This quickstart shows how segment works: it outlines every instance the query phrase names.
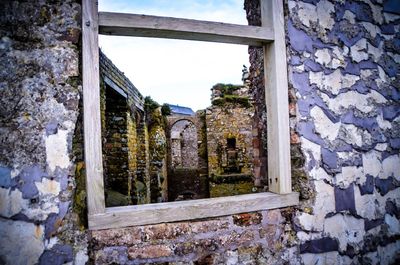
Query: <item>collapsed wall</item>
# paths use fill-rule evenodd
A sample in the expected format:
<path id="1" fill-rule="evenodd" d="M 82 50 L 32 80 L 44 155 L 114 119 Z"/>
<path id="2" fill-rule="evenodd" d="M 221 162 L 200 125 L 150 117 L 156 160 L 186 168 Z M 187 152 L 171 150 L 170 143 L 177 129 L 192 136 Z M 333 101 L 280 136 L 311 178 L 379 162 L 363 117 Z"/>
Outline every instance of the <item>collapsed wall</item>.
<path id="1" fill-rule="evenodd" d="M 18 1 L 0 1 L 0 187 L 0 262 L 8 264 L 62 264 L 66 262 L 85 263 L 90 257 L 97 264 L 119 263 L 124 264 L 160 262 L 216 264 L 220 263 L 311 264 L 392 264 L 399 260 L 399 201 L 400 161 L 399 47 L 400 17 L 387 2 L 371 0 L 366 1 L 290 0 L 285 3 L 289 74 L 292 139 L 292 162 L 294 187 L 301 192 L 301 203 L 296 207 L 184 222 L 95 231 L 88 231 L 79 219 L 85 219 L 85 215 L 77 201 L 84 201 L 83 165 L 76 162 L 82 152 L 72 152 L 73 137 L 79 143 L 79 122 L 81 83 L 79 65 L 80 3 L 72 0 L 47 2 L 37 0 L 28 2 Z M 253 0 L 246 2 L 248 16 L 257 21 L 260 6 Z M 249 74 L 262 73 L 262 64 L 253 64 Z M 249 50 L 251 58 L 260 58 L 260 51 Z M 147 154 L 143 154 L 138 164 L 148 161 Z M 261 117 L 258 122 L 266 121 Z"/>
<path id="2" fill-rule="evenodd" d="M 254 190 L 253 167 L 254 162 L 253 155 L 253 132 L 252 128 L 253 124 L 254 112 L 255 112 L 249 92 L 249 87 L 245 84 L 241 86 L 237 85 L 216 84 L 212 89 L 211 101 L 212 105 L 206 109 L 206 119 L 208 164 L 208 168 L 210 183 L 210 197 L 215 197 L 228 196 L 242 194 L 251 194 Z"/>

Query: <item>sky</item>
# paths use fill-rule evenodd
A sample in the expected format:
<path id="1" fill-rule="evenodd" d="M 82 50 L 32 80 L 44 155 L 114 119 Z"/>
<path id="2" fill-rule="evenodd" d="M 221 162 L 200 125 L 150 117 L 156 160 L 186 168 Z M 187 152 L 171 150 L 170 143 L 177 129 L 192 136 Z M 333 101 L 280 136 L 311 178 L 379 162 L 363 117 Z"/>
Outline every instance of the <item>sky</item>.
<path id="1" fill-rule="evenodd" d="M 131 81 L 144 96 L 150 96 L 160 104 L 167 103 L 190 107 L 194 110 L 204 109 L 210 105 L 211 87 L 217 83 L 223 83 L 242 84 L 241 78 L 243 65 L 249 66 L 247 49 L 246 45 L 238 45 L 206 42 L 134 37 L 122 37 L 99 35 L 99 45 L 102 50 L 113 62 Z M 247 25 L 245 13 L 243 9 L 243 0 L 99 0 L 99 11 L 143 14 L 196 19 Z"/>

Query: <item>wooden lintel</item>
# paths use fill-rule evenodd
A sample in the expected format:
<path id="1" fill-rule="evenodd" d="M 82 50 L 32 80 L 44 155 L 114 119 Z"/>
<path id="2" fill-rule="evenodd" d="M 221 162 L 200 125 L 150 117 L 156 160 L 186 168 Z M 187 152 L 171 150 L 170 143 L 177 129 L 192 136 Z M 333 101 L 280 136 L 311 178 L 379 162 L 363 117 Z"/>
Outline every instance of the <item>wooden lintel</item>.
<path id="1" fill-rule="evenodd" d="M 106 35 L 148 37 L 178 39 L 202 41 L 228 43 L 257 46 L 261 46 L 265 43 L 272 42 L 274 34 L 273 28 L 242 25 L 197 20 L 177 18 L 155 16 L 132 14 L 105 12 L 99 12 L 99 33 Z"/>

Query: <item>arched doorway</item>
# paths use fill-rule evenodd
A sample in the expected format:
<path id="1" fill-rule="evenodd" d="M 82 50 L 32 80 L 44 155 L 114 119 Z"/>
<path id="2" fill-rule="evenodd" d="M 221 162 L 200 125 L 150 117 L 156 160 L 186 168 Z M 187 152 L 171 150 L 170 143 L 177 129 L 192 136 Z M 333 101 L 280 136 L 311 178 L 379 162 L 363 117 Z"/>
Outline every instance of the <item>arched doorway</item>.
<path id="1" fill-rule="evenodd" d="M 171 128 L 171 169 L 180 168 L 198 168 L 198 161 L 197 130 L 195 125 L 192 121 L 186 120 L 180 120 L 175 122 Z"/>
<path id="2" fill-rule="evenodd" d="M 199 170 L 198 129 L 193 118 L 191 119 L 184 119 L 174 120 L 171 124 L 169 132 L 169 148 L 168 183 L 168 195 L 169 201 L 195 199 L 208 197 L 208 182 L 207 177 L 201 176 Z"/>

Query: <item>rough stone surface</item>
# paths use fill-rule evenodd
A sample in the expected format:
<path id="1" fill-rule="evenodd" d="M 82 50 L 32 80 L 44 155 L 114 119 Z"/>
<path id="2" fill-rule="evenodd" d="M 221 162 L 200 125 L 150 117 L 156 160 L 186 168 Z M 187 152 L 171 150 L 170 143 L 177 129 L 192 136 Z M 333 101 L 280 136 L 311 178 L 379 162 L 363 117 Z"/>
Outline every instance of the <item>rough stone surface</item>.
<path id="1" fill-rule="evenodd" d="M 390 242 L 398 242 L 399 231 L 397 226 L 398 218 L 386 211 L 393 212 L 396 207 L 394 201 L 399 201 L 397 177 L 400 171 L 397 155 L 399 151 L 396 140 L 398 134 L 394 131 L 399 116 L 398 79 L 399 69 L 392 62 L 399 58 L 398 50 L 392 55 L 392 40 L 398 39 L 390 28 L 398 25 L 400 16 L 383 12 L 381 1 L 308 1 L 289 0 L 288 2 L 289 74 L 297 98 L 298 116 L 297 130 L 301 136 L 301 145 L 306 157 L 306 167 L 315 187 L 315 198 L 313 202 L 302 202 L 303 207 L 296 215 L 295 224 L 298 228 L 297 235 L 300 242 L 305 242 L 300 247 L 302 261 L 306 264 L 375 264 L 393 262 L 400 257 L 389 250 L 387 259 L 381 251 L 386 245 L 390 249 L 396 247 Z M 321 24 L 317 8 L 323 5 L 331 6 L 326 12 L 333 13 L 325 17 L 326 24 Z M 323 246 L 315 244 L 327 238 L 339 244 L 334 249 L 334 243 Z M 309 203 L 313 206 L 311 210 L 307 207 Z"/>
<path id="2" fill-rule="evenodd" d="M 0 201 L 1 229 L 0 264 L 58 264 L 73 261 L 75 254 L 82 249 L 87 253 L 86 233 L 78 229 L 70 207 L 75 186 L 74 176 L 75 166 L 72 154 L 72 142 L 79 113 L 79 103 L 81 95 L 80 56 L 80 31 L 81 6 L 79 1 L 46 1 L 1 1 L 0 6 L 0 149 L 1 182 Z M 68 248 L 68 258 L 51 262 L 51 256 L 58 251 L 49 244 L 50 240 Z"/>
<path id="3" fill-rule="evenodd" d="M 36 264 L 44 249 L 43 233 L 44 229 L 42 225 L 37 225 L 21 221 L 13 221 L 0 218 L 0 234 L 1 238 L 0 245 L 0 260 L 6 264 Z"/>

